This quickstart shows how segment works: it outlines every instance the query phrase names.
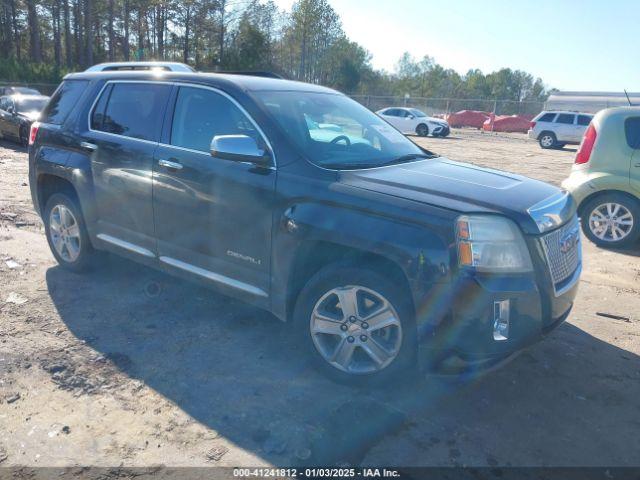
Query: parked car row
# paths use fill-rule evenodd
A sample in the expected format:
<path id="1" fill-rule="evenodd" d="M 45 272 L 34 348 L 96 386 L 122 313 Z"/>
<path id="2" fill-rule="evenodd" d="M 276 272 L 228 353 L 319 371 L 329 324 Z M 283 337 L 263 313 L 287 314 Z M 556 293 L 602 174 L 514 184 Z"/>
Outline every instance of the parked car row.
<path id="1" fill-rule="evenodd" d="M 580 226 L 597 245 L 627 245 L 640 238 L 640 108 L 611 109 L 590 118 L 570 177 L 563 183 L 564 191 L 538 181 L 449 161 L 407 140 L 403 134 L 448 136 L 449 124 L 415 109 L 390 107 L 375 114 L 342 94 L 321 87 L 269 78 L 177 72 L 161 80 L 153 69 L 124 73 L 116 69 L 67 76 L 30 132 L 29 173 L 33 204 L 42 217 L 51 251 L 62 267 L 79 272 L 96 266 L 101 251 L 110 251 L 206 285 L 266 309 L 295 328 L 319 367 L 342 382 L 390 381 L 419 362 L 435 368 L 477 369 L 497 364 L 556 328 L 569 314 L 577 291 L 582 264 Z M 582 113 L 543 112 L 532 127 L 535 138 L 560 125 L 583 126 Z M 553 145 L 578 141 L 578 133 L 553 129 Z M 450 336 L 451 324 L 459 331 Z"/>

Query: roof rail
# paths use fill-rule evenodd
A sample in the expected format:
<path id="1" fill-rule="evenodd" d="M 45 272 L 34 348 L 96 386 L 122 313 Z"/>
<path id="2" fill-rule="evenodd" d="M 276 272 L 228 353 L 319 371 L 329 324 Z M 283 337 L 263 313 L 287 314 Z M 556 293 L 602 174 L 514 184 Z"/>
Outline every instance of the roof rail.
<path id="1" fill-rule="evenodd" d="M 274 72 L 264 71 L 218 71 L 214 73 L 240 75 L 254 76 L 259 77 L 278 79 L 284 79 L 286 78 Z"/>

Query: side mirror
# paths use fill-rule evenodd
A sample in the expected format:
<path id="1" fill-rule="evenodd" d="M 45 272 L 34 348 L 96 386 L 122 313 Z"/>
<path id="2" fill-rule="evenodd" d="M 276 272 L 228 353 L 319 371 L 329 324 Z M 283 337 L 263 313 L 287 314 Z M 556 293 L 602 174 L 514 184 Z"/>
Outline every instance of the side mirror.
<path id="1" fill-rule="evenodd" d="M 7 107 L 7 109 L 8 113 L 9 113 L 13 115 L 17 112 L 15 112 L 15 107 L 11 105 Z"/>
<path id="2" fill-rule="evenodd" d="M 210 148 L 211 155 L 217 158 L 242 162 L 248 162 L 263 165 L 269 164 L 270 158 L 269 154 L 263 150 L 259 148 L 255 140 L 247 135 L 217 135 L 213 137 Z"/>
<path id="3" fill-rule="evenodd" d="M 415 116 L 411 114 L 407 117 L 410 117 L 408 118 L 412 120 L 415 119 Z"/>

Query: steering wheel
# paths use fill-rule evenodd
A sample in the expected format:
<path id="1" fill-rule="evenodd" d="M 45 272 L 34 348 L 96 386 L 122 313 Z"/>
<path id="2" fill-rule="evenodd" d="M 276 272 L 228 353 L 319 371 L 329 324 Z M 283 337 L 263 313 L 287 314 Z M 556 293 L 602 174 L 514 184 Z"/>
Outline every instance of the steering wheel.
<path id="1" fill-rule="evenodd" d="M 330 144 L 337 144 L 339 141 L 344 140 L 346 144 L 346 146 L 351 146 L 351 142 L 349 138 L 347 136 L 343 135 L 340 135 L 331 140 Z"/>

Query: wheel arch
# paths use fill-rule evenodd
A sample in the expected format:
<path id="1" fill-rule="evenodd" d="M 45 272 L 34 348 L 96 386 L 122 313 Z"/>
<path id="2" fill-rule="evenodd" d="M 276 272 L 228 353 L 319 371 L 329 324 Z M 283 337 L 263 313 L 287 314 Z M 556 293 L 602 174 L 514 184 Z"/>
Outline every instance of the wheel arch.
<path id="1" fill-rule="evenodd" d="M 295 255 L 287 284 L 286 313 L 286 320 L 290 321 L 295 307 L 295 303 L 299 294 L 309 279 L 323 268 L 329 265 L 344 262 L 358 266 L 363 265 L 372 270 L 389 278 L 403 290 L 407 292 L 408 298 L 411 302 L 410 308 L 415 311 L 409 279 L 399 264 L 393 260 L 381 254 L 324 240 L 307 240 L 300 245 Z"/>
<path id="2" fill-rule="evenodd" d="M 556 141 L 558 140 L 557 135 L 556 133 L 551 130 L 542 130 L 538 135 L 536 139 L 539 140 L 540 140 L 543 135 L 546 134 L 551 134 L 556 140 Z"/>
<path id="3" fill-rule="evenodd" d="M 78 193 L 72 182 L 67 179 L 60 176 L 49 173 L 43 173 L 38 176 L 37 183 L 37 189 L 38 207 L 43 214 L 47 202 L 52 195 L 56 193 L 63 193 L 72 196 L 75 200 L 79 200 Z"/>
<path id="4" fill-rule="evenodd" d="M 632 193 L 623 190 L 615 189 L 604 189 L 592 193 L 585 197 L 578 206 L 577 211 L 579 216 L 582 216 L 584 213 L 584 209 L 589 202 L 598 197 L 610 194 L 618 194 L 626 197 L 630 199 L 637 204 L 640 205 L 640 199 Z"/>

